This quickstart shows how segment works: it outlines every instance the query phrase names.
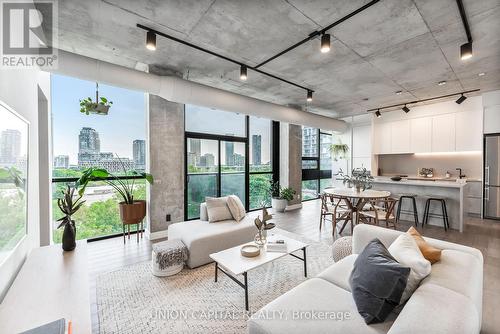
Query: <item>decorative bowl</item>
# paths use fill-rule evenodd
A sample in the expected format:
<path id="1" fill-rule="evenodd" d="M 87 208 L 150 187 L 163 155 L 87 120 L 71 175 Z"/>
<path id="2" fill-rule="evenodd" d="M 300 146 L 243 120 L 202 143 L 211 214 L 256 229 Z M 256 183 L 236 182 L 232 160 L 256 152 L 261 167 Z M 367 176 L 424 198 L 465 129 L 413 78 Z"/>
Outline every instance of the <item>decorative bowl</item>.
<path id="1" fill-rule="evenodd" d="M 399 176 L 394 176 L 390 178 L 392 181 L 400 181 L 402 178 Z"/>
<path id="2" fill-rule="evenodd" d="M 255 257 L 259 255 L 260 255 L 260 249 L 258 246 L 254 245 L 244 245 L 240 250 L 242 256 L 249 257 Z"/>

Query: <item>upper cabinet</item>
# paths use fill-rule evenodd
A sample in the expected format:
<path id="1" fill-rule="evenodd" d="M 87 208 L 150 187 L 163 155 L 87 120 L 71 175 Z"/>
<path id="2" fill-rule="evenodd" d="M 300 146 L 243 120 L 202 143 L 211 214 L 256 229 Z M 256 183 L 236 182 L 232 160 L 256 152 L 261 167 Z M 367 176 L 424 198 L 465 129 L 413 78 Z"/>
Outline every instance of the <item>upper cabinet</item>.
<path id="1" fill-rule="evenodd" d="M 482 112 L 480 109 L 476 109 L 432 116 L 425 116 L 403 120 L 386 120 L 373 123 L 374 129 L 373 154 L 394 154 L 417 153 L 442 152 L 482 151 L 482 143 L 483 131 Z"/>
<path id="2" fill-rule="evenodd" d="M 431 152 L 432 148 L 432 118 L 418 118 L 410 120 L 410 151 L 413 153 L 422 153 Z"/>
<path id="3" fill-rule="evenodd" d="M 460 112 L 456 114 L 456 129 L 455 133 L 456 141 L 456 151 L 478 151 L 482 150 L 482 119 L 480 111 L 468 111 L 466 112 Z"/>
<path id="4" fill-rule="evenodd" d="M 455 151 L 456 147 L 455 142 L 455 114 L 446 114 L 432 117 L 432 152 L 451 152 Z"/>
<path id="5" fill-rule="evenodd" d="M 402 120 L 398 121 L 391 122 L 391 153 L 397 154 L 398 153 L 410 153 L 410 120 Z"/>

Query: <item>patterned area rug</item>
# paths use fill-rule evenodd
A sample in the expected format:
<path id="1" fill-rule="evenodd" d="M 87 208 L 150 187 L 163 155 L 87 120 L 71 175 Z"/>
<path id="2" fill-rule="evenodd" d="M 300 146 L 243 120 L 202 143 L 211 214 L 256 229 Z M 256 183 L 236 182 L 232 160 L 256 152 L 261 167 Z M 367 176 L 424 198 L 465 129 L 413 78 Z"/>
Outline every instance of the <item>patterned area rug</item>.
<path id="1" fill-rule="evenodd" d="M 210 264 L 194 269 L 185 269 L 175 276 L 160 278 L 152 275 L 150 261 L 140 263 L 98 276 L 96 284 L 100 333 L 122 333 L 245 333 L 247 320 L 249 315 L 305 280 L 303 273 L 303 262 L 290 256 L 286 256 L 248 273 L 250 314 L 244 311 L 244 290 L 224 274 L 220 273 L 218 282 L 214 282 L 214 265 Z M 276 229 L 274 232 L 306 242 L 310 245 L 307 250 L 308 277 L 313 277 L 333 263 L 330 246 L 325 242 L 315 242 L 285 231 Z M 299 250 L 298 255 L 303 255 Z"/>

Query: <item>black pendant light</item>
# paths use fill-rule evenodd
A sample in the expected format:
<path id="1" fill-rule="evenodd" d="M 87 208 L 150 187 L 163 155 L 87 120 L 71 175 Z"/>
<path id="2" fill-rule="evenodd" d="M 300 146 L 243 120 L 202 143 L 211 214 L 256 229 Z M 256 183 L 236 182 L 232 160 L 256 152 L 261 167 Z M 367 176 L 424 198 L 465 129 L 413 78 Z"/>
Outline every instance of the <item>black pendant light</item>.
<path id="1" fill-rule="evenodd" d="M 247 66 L 243 65 L 241 65 L 240 70 L 240 79 L 244 81 L 248 80 L 247 79 Z"/>
<path id="2" fill-rule="evenodd" d="M 156 50 L 156 35 L 155 33 L 151 31 L 147 31 L 146 38 L 146 48 L 152 51 Z"/>
<path id="3" fill-rule="evenodd" d="M 331 45 L 330 38 L 330 34 L 328 34 L 324 33 L 321 37 L 321 49 L 320 49 L 322 53 L 326 53 L 330 51 Z"/>

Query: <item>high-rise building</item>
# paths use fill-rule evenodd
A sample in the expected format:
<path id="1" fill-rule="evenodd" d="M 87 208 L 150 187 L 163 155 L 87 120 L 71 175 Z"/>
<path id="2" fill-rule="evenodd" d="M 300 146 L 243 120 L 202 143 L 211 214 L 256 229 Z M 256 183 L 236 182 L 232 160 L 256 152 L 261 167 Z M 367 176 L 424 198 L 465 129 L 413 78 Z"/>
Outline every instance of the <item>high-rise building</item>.
<path id="1" fill-rule="evenodd" d="M 211 167 L 215 166 L 215 158 L 213 154 L 207 153 L 200 157 L 200 161 L 199 166 L 204 167 Z"/>
<path id="2" fill-rule="evenodd" d="M 302 155 L 305 157 L 314 157 L 318 156 L 318 133 L 317 129 L 308 127 L 303 127 L 302 130 Z"/>
<path id="3" fill-rule="evenodd" d="M 19 130 L 11 129 L 7 129 L 2 132 L 0 138 L 0 162 L 7 163 L 15 163 L 21 154 L 21 133 Z"/>
<path id="4" fill-rule="evenodd" d="M 190 144 L 190 148 L 189 152 L 193 153 L 198 157 L 202 156 L 201 155 L 201 139 L 194 138 L 190 138 L 192 139 L 189 139 Z"/>
<path id="5" fill-rule="evenodd" d="M 100 141 L 98 132 L 92 128 L 86 127 L 81 129 L 79 136 L 79 153 L 100 153 Z"/>
<path id="6" fill-rule="evenodd" d="M 145 140 L 134 140 L 133 143 L 133 160 L 135 167 L 135 169 L 141 170 L 145 170 L 146 164 L 146 145 Z"/>
<path id="7" fill-rule="evenodd" d="M 69 156 L 67 155 L 59 155 L 54 157 L 53 166 L 53 168 L 58 169 L 56 168 L 67 169 L 69 168 Z"/>
<path id="8" fill-rule="evenodd" d="M 254 166 L 258 166 L 262 164 L 261 157 L 261 135 L 253 135 L 252 138 L 252 163 Z"/>
<path id="9" fill-rule="evenodd" d="M 234 143 L 229 141 L 226 141 L 225 144 L 225 162 L 227 166 L 231 166 L 234 165 Z"/>

